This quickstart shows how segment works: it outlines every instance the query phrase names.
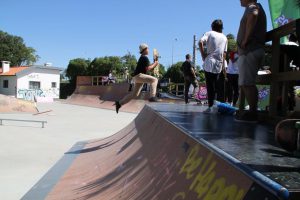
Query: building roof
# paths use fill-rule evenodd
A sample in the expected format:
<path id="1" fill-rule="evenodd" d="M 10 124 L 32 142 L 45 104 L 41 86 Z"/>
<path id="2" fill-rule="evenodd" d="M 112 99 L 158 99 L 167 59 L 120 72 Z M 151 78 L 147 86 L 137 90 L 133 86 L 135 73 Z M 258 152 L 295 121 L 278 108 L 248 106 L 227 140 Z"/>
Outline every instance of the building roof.
<path id="1" fill-rule="evenodd" d="M 16 74 L 17 73 L 22 71 L 30 67 L 25 66 L 21 66 L 19 67 L 10 67 L 10 70 L 8 72 L 2 73 L 0 73 L 0 76 L 15 76 Z M 2 68 L 1 71 L 2 72 Z"/>
<path id="2" fill-rule="evenodd" d="M 62 71 L 62 69 L 60 68 L 49 66 L 33 65 L 29 66 L 24 66 L 14 67 L 10 67 L 10 70 L 8 72 L 2 73 L 2 68 L 0 68 L 0 76 L 15 76 L 20 74 L 18 73 L 22 74 L 19 72 L 25 72 L 25 70 L 28 71 L 25 69 L 33 69 L 31 70 L 38 69 L 44 69 L 51 70 Z"/>

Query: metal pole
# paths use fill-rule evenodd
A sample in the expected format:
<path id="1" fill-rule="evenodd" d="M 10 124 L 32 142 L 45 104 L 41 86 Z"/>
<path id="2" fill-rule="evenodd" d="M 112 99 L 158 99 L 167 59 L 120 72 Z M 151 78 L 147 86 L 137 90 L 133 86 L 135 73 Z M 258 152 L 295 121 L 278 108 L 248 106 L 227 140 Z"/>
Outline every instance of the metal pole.
<path id="1" fill-rule="evenodd" d="M 194 35 L 193 40 L 193 63 L 196 68 L 196 35 Z"/>
<path id="2" fill-rule="evenodd" d="M 172 67 L 174 63 L 173 64 L 174 51 L 174 42 L 177 42 L 177 38 L 175 38 L 172 42 Z"/>
<path id="3" fill-rule="evenodd" d="M 172 65 L 170 66 L 173 66 L 173 57 L 174 45 L 174 40 L 172 43 Z"/>

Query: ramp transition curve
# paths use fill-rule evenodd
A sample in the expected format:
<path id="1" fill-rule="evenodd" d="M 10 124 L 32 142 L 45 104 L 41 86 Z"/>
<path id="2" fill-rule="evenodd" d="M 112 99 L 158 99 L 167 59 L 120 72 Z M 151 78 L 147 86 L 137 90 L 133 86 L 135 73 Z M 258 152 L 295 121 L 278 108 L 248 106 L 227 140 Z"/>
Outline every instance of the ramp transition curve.
<path id="1" fill-rule="evenodd" d="M 105 139 L 77 143 L 70 151 L 66 152 L 64 156 L 22 199 L 24 200 L 41 199 L 53 200 L 62 199 L 66 200 L 71 199 L 82 200 L 87 199 L 114 200 L 118 199 L 127 200 L 195 200 L 199 199 L 206 200 L 241 200 L 280 199 L 288 199 L 288 190 L 275 183 L 273 189 L 264 185 L 264 181 L 269 184 L 267 176 L 261 183 L 245 170 L 237 165 L 244 165 L 239 162 L 230 162 L 204 142 L 197 141 L 154 109 L 146 105 L 133 122 L 114 135 Z M 251 173 L 256 173 L 253 169 Z"/>

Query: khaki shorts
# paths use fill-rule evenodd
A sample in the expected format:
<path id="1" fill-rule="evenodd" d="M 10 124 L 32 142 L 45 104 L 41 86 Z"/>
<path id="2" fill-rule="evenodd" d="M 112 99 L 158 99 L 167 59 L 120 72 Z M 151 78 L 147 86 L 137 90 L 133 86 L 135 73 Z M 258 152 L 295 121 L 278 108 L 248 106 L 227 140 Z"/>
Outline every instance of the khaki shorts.
<path id="1" fill-rule="evenodd" d="M 265 52 L 264 49 L 261 48 L 250 52 L 245 55 L 240 55 L 237 63 L 239 68 L 239 86 L 249 86 L 256 85 L 256 79 L 257 73 L 262 64 L 264 57 Z"/>

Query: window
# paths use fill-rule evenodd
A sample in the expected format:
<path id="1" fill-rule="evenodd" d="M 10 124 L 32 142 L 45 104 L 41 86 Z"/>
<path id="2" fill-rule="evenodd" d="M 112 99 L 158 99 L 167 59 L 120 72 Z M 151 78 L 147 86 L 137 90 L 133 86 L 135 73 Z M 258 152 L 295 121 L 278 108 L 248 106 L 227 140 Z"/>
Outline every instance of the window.
<path id="1" fill-rule="evenodd" d="M 29 89 L 35 89 L 33 90 L 40 89 L 40 82 L 34 81 L 29 81 Z"/>
<path id="2" fill-rule="evenodd" d="M 56 88 L 57 83 L 56 82 L 52 82 L 51 85 L 52 88 Z"/>
<path id="3" fill-rule="evenodd" d="M 9 84 L 8 80 L 3 80 L 3 88 L 8 88 L 8 82 Z"/>

